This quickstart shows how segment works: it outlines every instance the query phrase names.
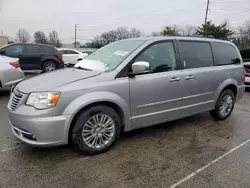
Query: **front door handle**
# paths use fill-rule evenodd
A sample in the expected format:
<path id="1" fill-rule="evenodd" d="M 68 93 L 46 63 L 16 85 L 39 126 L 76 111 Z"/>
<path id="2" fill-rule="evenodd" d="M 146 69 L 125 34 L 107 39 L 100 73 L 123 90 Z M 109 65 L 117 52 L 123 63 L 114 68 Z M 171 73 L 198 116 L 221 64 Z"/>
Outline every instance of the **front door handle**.
<path id="1" fill-rule="evenodd" d="M 180 78 L 176 77 L 174 77 L 170 79 L 170 82 L 175 82 L 180 81 Z"/>
<path id="2" fill-rule="evenodd" d="M 190 76 L 185 77 L 185 80 L 191 80 L 195 78 L 196 77 L 192 75 L 188 75 Z"/>

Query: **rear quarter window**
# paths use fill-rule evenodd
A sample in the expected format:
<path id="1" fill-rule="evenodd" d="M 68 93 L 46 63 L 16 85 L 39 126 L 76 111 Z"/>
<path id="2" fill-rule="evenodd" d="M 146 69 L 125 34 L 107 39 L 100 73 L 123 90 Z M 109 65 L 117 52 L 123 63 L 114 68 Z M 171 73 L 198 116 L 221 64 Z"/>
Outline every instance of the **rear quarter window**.
<path id="1" fill-rule="evenodd" d="M 50 46 L 40 46 L 41 52 L 44 53 L 51 53 L 49 54 L 59 53 L 58 50 L 57 51 L 54 47 Z"/>
<path id="2" fill-rule="evenodd" d="M 212 46 L 214 57 L 215 65 L 219 66 L 220 65 L 225 65 L 240 64 L 240 58 L 239 54 L 238 49 L 237 49 L 233 46 L 231 44 L 225 43 L 214 42 L 213 41 Z"/>

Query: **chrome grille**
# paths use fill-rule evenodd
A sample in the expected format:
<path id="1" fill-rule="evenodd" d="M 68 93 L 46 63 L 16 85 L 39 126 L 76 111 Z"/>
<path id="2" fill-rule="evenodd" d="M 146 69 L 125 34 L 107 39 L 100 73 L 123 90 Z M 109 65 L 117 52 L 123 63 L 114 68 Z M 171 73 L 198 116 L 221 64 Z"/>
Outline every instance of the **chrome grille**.
<path id="1" fill-rule="evenodd" d="M 15 110 L 18 105 L 20 101 L 23 96 L 24 95 L 16 90 L 15 90 L 11 93 L 10 102 L 9 100 L 9 105 L 8 105 L 10 110 Z"/>

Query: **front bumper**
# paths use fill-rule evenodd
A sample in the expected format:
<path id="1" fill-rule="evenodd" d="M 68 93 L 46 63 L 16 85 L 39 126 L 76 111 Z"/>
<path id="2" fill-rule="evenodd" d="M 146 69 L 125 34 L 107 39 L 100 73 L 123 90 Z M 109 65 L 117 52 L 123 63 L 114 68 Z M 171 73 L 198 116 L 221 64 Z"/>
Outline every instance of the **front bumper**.
<path id="1" fill-rule="evenodd" d="M 34 109 L 33 110 L 37 112 L 32 116 L 30 113 L 22 114 L 20 110 L 18 109 L 19 112 L 13 111 L 9 111 L 8 116 L 9 114 L 9 121 L 11 125 L 12 131 L 15 136 L 24 142 L 36 146 L 54 146 L 63 145 L 68 143 L 68 127 L 67 127 L 70 116 L 58 116 L 44 117 L 44 114 L 40 117 L 36 115 L 40 112 Z M 26 112 L 23 109 L 22 112 Z M 27 108 L 32 108 L 31 106 Z"/>

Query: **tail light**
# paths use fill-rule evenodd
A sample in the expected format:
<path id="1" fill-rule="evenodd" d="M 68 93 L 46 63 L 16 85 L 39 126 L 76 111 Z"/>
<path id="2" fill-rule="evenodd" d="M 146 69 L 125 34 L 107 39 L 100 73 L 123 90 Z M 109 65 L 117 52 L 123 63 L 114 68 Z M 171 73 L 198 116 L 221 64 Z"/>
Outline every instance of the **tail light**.
<path id="1" fill-rule="evenodd" d="M 19 62 L 13 62 L 9 63 L 10 65 L 16 68 L 19 68 Z"/>
<path id="2" fill-rule="evenodd" d="M 243 83 L 245 83 L 246 79 L 246 70 L 247 69 L 243 68 Z"/>
<path id="3" fill-rule="evenodd" d="M 58 54 L 58 59 L 62 60 L 62 54 Z"/>

